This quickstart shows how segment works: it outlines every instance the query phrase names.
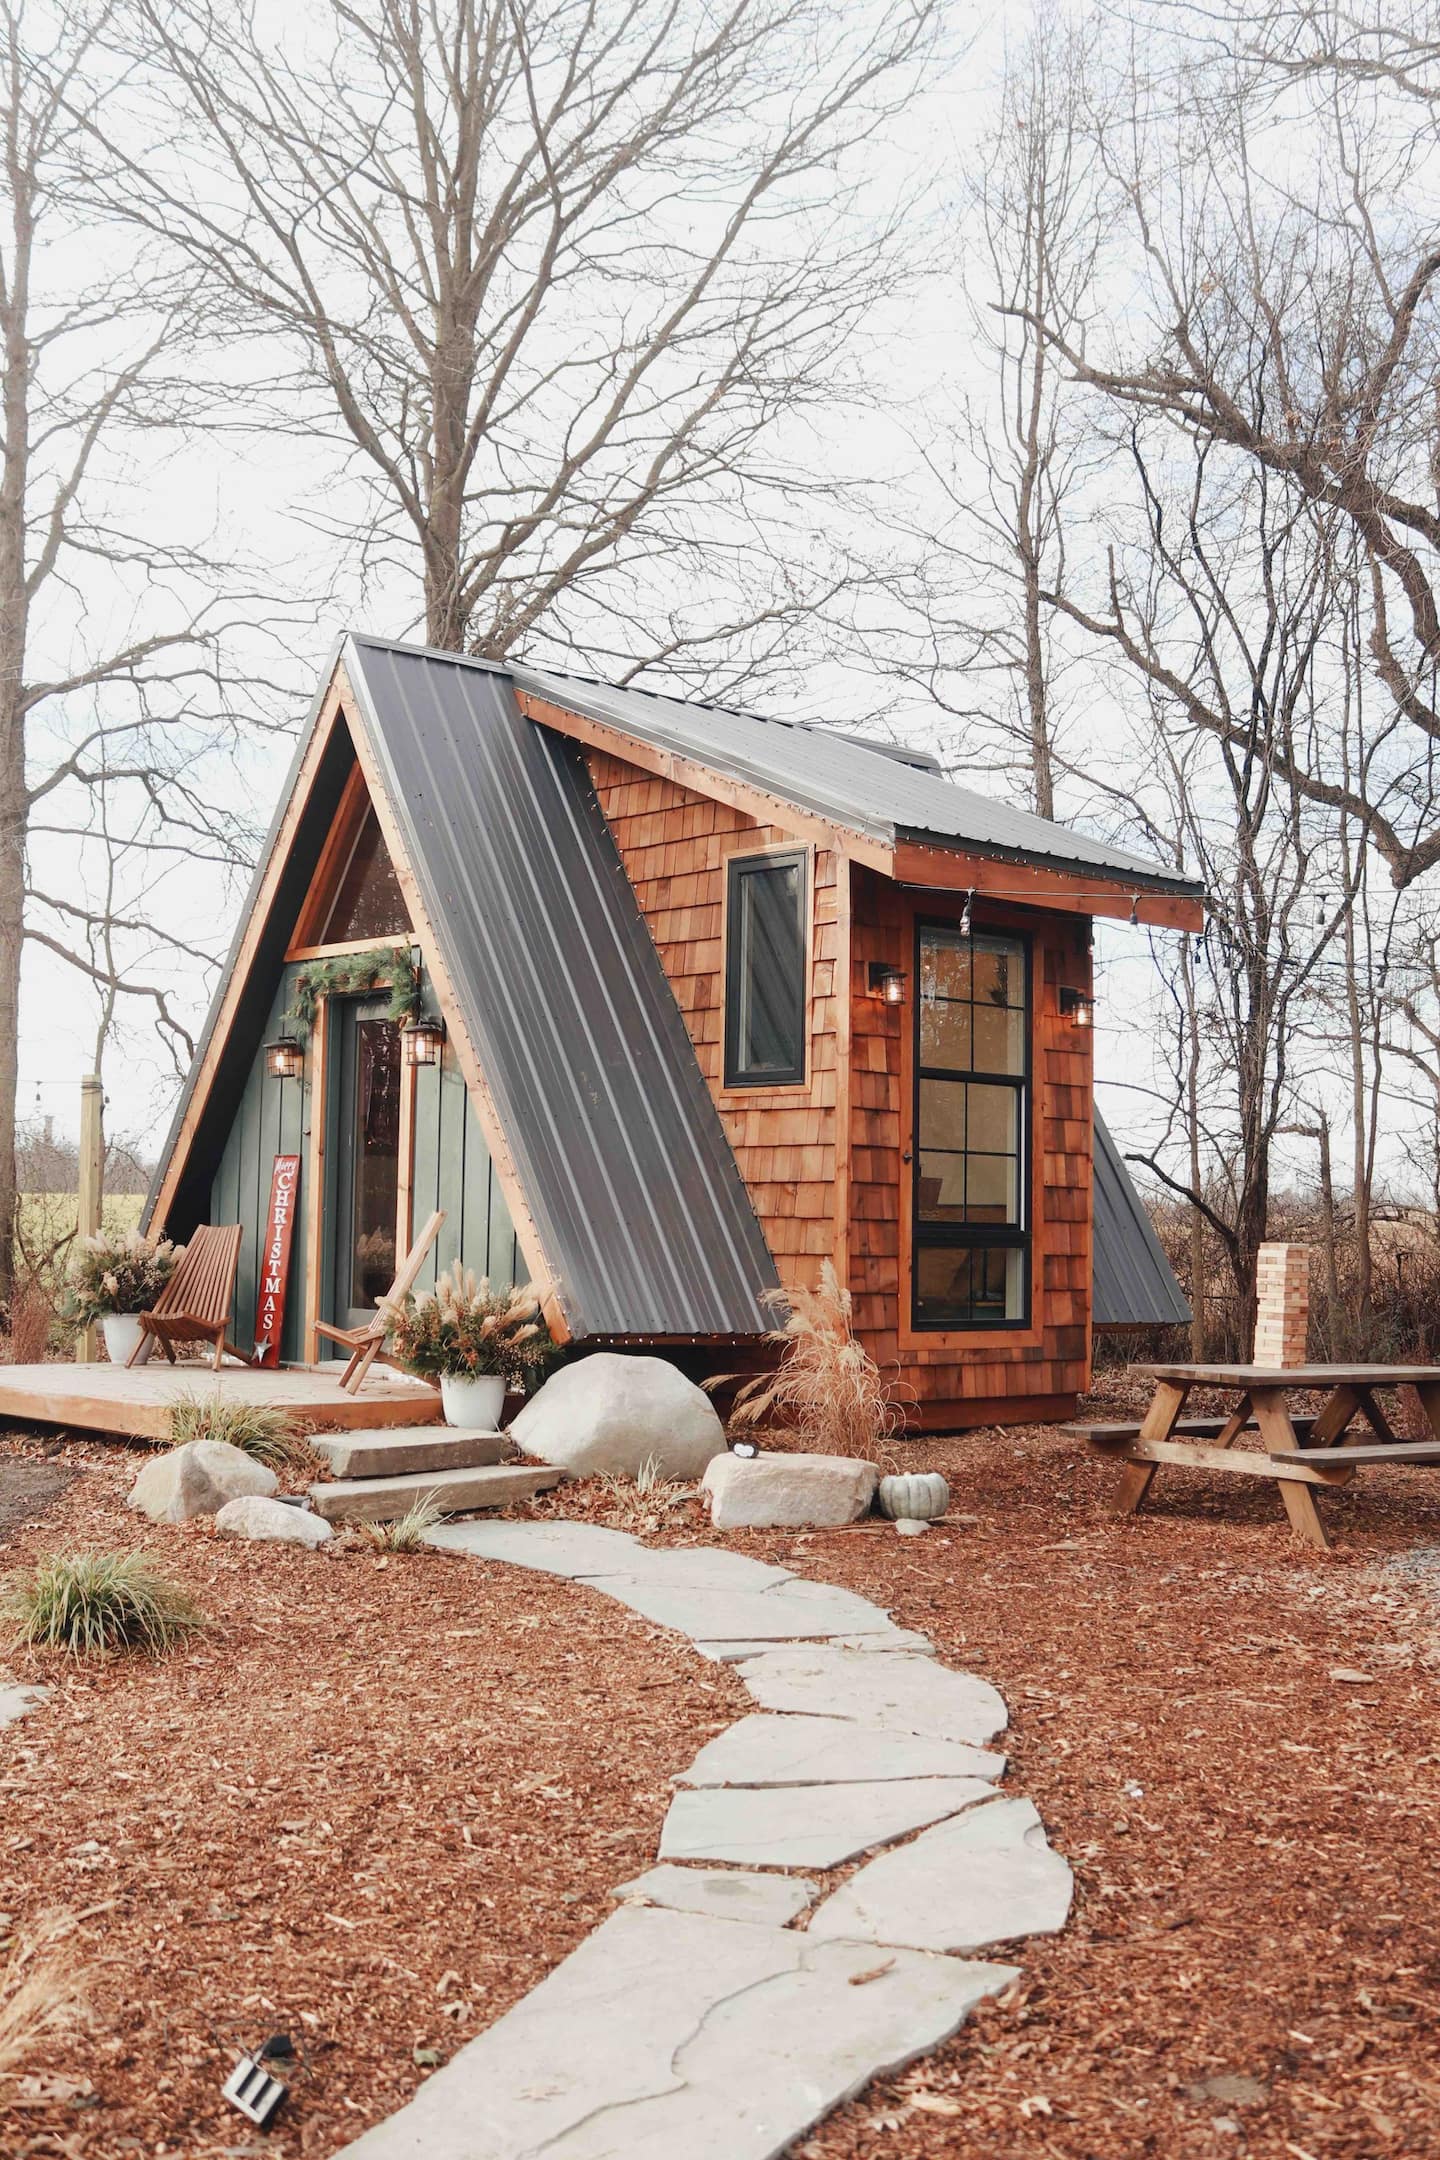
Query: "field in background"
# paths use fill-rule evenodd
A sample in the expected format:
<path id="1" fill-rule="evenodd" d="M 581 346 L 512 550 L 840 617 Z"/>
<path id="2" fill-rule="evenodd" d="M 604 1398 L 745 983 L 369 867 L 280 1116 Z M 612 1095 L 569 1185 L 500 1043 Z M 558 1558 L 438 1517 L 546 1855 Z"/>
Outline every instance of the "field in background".
<path id="1" fill-rule="evenodd" d="M 55 1250 L 63 1240 L 74 1235 L 79 1198 L 73 1193 L 28 1193 L 21 1196 L 17 1235 L 21 1254 L 33 1264 Z M 102 1218 L 105 1229 L 121 1232 L 137 1228 L 144 1200 L 141 1194 L 117 1194 L 104 1197 Z"/>

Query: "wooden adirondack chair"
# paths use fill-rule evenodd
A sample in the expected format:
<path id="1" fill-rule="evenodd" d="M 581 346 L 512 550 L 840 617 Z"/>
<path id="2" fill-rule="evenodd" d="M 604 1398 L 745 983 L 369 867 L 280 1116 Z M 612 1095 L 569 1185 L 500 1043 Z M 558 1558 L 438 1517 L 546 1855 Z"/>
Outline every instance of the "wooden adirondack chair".
<path id="1" fill-rule="evenodd" d="M 375 1319 L 357 1328 L 343 1329 L 324 1322 L 316 1322 L 316 1333 L 350 1350 L 351 1354 L 340 1380 L 341 1387 L 357 1394 L 372 1363 L 377 1360 L 390 1363 L 383 1350 L 388 1331 L 384 1312 L 378 1309 Z M 429 1218 L 401 1265 L 383 1303 L 398 1302 L 412 1289 L 424 1260 L 446 1219 L 446 1211 L 436 1210 Z"/>
<path id="2" fill-rule="evenodd" d="M 151 1339 L 157 1340 L 170 1363 L 175 1364 L 174 1342 L 208 1341 L 214 1345 L 214 1370 L 220 1370 L 225 1352 L 247 1365 L 252 1360 L 227 1339 L 243 1230 L 241 1224 L 199 1227 L 192 1235 L 179 1262 L 152 1309 L 138 1315 L 142 1334 L 126 1365 L 134 1366 Z"/>

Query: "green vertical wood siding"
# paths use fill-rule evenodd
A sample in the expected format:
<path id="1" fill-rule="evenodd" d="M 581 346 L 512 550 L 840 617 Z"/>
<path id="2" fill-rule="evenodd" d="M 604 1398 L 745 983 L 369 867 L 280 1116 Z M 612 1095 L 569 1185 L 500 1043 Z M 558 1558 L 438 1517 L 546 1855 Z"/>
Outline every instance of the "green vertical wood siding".
<path id="1" fill-rule="evenodd" d="M 433 1285 L 438 1270 L 456 1259 L 502 1288 L 527 1277 L 511 1220 L 463 1079 L 448 1049 L 442 1067 L 420 1069 L 415 1076 L 415 1145 L 412 1220 L 417 1230 L 436 1206 L 446 1209 L 447 1221 L 420 1277 L 421 1288 Z M 217 1223 L 241 1222 L 244 1230 L 236 1288 L 234 1339 L 245 1349 L 253 1342 L 258 1271 L 275 1154 L 298 1153 L 302 1156 L 300 1211 L 292 1252 L 282 1350 L 285 1361 L 299 1361 L 306 1288 L 302 1229 L 312 1110 L 309 1055 L 303 1081 L 277 1081 L 265 1074 L 263 1048 L 256 1055 L 212 1180 L 210 1220 Z M 290 1002 L 296 968 L 286 967 L 267 1020 L 265 1041 L 281 1032 L 282 1017 Z"/>

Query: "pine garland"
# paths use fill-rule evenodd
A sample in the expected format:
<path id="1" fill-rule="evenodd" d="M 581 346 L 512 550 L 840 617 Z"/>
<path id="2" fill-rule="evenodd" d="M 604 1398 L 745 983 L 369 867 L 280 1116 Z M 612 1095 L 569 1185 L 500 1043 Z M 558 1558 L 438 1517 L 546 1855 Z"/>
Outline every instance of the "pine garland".
<path id="1" fill-rule="evenodd" d="M 377 947 L 371 951 L 319 959 L 304 963 L 297 971 L 290 1007 L 284 1016 L 303 1041 L 312 1030 L 321 1001 L 330 996 L 363 993 L 378 985 L 391 994 L 387 1017 L 398 1025 L 420 1018 L 422 1007 L 420 971 L 413 966 L 407 947 Z"/>

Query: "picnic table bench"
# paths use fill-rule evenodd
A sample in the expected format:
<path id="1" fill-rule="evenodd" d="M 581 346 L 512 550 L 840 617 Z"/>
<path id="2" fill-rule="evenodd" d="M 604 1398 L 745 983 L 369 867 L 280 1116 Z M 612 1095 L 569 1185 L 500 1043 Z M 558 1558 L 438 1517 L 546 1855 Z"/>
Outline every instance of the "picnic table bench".
<path id="1" fill-rule="evenodd" d="M 1115 1511 L 1132 1514 L 1142 1504 L 1160 1467 L 1173 1464 L 1274 1481 L 1296 1535 L 1323 1550 L 1328 1544 L 1312 1488 L 1345 1484 L 1366 1464 L 1440 1465 L 1440 1367 L 1334 1363 L 1288 1367 L 1245 1365 L 1155 1364 L 1138 1367 L 1156 1383 L 1149 1409 L 1139 1424 L 1099 1424 L 1070 1426 L 1100 1452 L 1119 1457 L 1127 1465 L 1116 1492 Z M 1434 1437 L 1423 1442 L 1398 1439 L 1377 1398 L 1379 1389 L 1411 1386 L 1419 1398 Z M 1184 1419 L 1185 1401 L 1197 1387 L 1236 1397 L 1234 1407 L 1222 1418 Z M 1297 1415 L 1289 1406 L 1292 1394 L 1317 1393 L 1325 1398 L 1316 1412 Z M 1375 1439 L 1350 1443 L 1346 1437 L 1360 1417 Z M 1259 1432 L 1261 1450 L 1237 1447 L 1241 1436 Z"/>

